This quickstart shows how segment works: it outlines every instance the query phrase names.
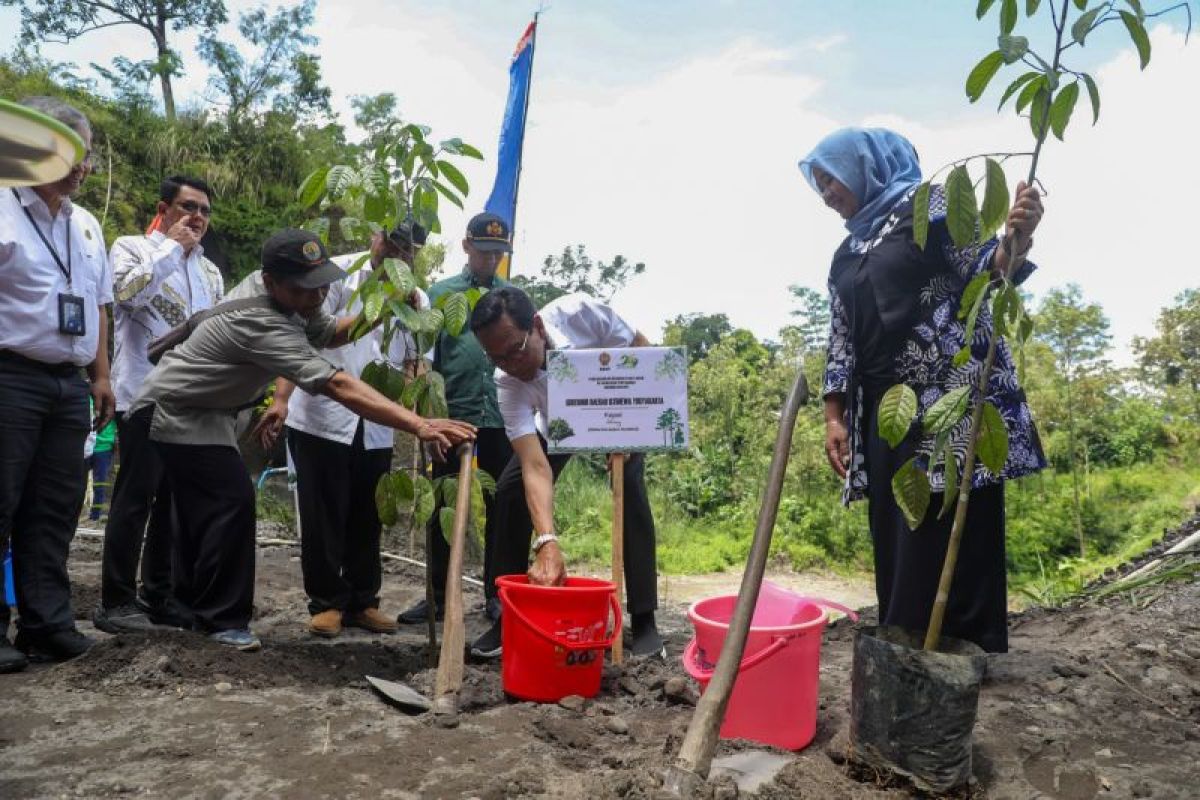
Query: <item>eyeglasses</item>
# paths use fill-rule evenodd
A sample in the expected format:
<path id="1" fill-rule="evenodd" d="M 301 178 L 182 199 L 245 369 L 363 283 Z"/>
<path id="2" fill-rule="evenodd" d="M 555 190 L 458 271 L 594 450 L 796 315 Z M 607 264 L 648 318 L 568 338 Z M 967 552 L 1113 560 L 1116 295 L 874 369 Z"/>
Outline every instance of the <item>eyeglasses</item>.
<path id="1" fill-rule="evenodd" d="M 210 206 L 201 204 L 194 201 L 188 201 L 177 202 L 176 206 L 188 214 L 199 214 L 206 218 L 211 217 L 212 210 Z"/>
<path id="2" fill-rule="evenodd" d="M 497 367 L 502 367 L 507 364 L 510 364 L 521 357 L 525 351 L 529 340 L 530 332 L 526 332 L 525 336 L 520 346 L 511 350 L 505 354 L 497 356 L 492 355 L 488 355 L 489 360 Z"/>

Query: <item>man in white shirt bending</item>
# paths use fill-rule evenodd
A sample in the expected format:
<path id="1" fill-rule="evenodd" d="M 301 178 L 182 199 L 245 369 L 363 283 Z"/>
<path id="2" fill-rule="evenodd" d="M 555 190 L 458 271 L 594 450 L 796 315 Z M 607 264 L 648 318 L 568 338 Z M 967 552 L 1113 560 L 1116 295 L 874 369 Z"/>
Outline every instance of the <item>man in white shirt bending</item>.
<path id="1" fill-rule="evenodd" d="M 223 277 L 215 264 L 205 257 L 200 241 L 206 233 L 212 212 L 212 191 L 202 179 L 173 175 L 161 183 L 154 228 L 149 234 L 119 237 L 110 251 L 116 301 L 114 308 L 115 346 L 112 379 L 115 393 L 121 458 L 103 542 L 101 600 L 92 617 L 97 628 L 112 634 L 150 629 L 155 624 L 190 628 L 190 614 L 176 601 L 172 589 L 172 500 L 159 455 L 140 427 L 129 424 L 127 412 L 152 367 L 146 353 L 150 343 L 192 315 L 220 303 L 224 293 Z M 140 559 L 141 588 L 137 586 Z"/>
<path id="2" fill-rule="evenodd" d="M 526 572 L 535 584 L 556 585 L 566 578 L 565 562 L 554 526 L 554 483 L 571 456 L 547 453 L 548 398 L 545 354 L 551 349 L 649 346 L 648 340 L 606 304 L 578 292 L 556 299 L 537 312 L 528 296 L 516 286 L 503 286 L 481 297 L 472 314 L 470 327 L 497 370 L 495 379 L 499 406 L 514 454 L 498 480 L 495 507 L 499 518 L 494 555 L 496 576 Z M 654 623 L 657 604 L 655 527 L 644 481 L 644 454 L 629 454 L 624 471 L 624 527 L 625 581 L 632 636 L 628 652 L 634 655 L 662 654 L 664 645 Z M 501 620 L 472 643 L 471 654 L 479 658 L 493 658 L 501 654 Z M 532 547 L 533 562 L 530 566 L 530 534 L 536 534 Z"/>

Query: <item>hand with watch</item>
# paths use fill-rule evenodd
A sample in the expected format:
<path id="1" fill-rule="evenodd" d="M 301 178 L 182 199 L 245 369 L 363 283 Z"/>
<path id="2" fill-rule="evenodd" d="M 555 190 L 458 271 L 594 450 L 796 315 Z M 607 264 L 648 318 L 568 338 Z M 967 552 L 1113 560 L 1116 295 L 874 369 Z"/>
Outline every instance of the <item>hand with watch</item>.
<path id="1" fill-rule="evenodd" d="M 534 560 L 527 573 L 531 584 L 547 586 L 558 586 L 563 584 L 567 576 L 563 556 L 558 544 L 558 539 L 555 532 L 551 531 L 537 536 L 533 544 Z"/>

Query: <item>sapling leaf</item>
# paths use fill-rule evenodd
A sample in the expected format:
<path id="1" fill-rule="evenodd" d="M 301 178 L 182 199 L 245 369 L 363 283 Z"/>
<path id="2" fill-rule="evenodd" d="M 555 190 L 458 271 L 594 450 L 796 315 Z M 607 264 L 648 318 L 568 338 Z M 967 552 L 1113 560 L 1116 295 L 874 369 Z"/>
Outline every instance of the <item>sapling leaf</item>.
<path id="1" fill-rule="evenodd" d="M 456 501 L 458 486 L 458 481 L 457 477 L 447 476 L 442 479 L 440 497 L 443 504 L 453 507 Z"/>
<path id="2" fill-rule="evenodd" d="M 403 406 L 410 409 L 415 408 L 428 388 L 428 381 L 426 373 L 415 377 L 405 386 L 403 394 L 400 401 Z"/>
<path id="3" fill-rule="evenodd" d="M 1086 86 L 1091 104 L 1093 115 L 1093 125 L 1097 123 L 1100 109 L 1100 97 L 1097 86 L 1093 78 L 1088 73 L 1083 73 L 1081 76 Z"/>
<path id="4" fill-rule="evenodd" d="M 1024 111 L 1026 107 L 1028 107 L 1039 90 L 1045 86 L 1045 76 L 1041 74 L 1036 74 L 1035 78 L 1025 85 L 1018 96 L 1015 105 L 1015 109 L 1018 114 Z"/>
<path id="5" fill-rule="evenodd" d="M 355 169 L 348 165 L 339 164 L 332 167 L 326 175 L 326 190 L 328 194 L 335 198 L 343 194 L 358 181 L 358 175 Z"/>
<path id="6" fill-rule="evenodd" d="M 1126 0 L 1127 4 L 1131 7 L 1139 20 L 1144 22 L 1145 17 L 1145 13 L 1140 0 Z"/>
<path id="7" fill-rule="evenodd" d="M 971 311 L 980 301 L 980 295 L 984 292 L 991 280 L 990 273 L 982 272 L 972 279 L 964 290 L 960 303 L 958 314 L 958 319 L 964 319 L 968 317 Z"/>
<path id="8" fill-rule="evenodd" d="M 377 284 L 363 299 L 363 317 L 368 325 L 372 325 L 378 320 L 383 308 L 385 297 L 380 287 Z"/>
<path id="9" fill-rule="evenodd" d="M 929 182 L 923 182 L 918 187 L 915 193 L 913 203 L 913 241 L 919 248 L 924 249 L 927 240 L 929 221 L 930 186 Z"/>
<path id="10" fill-rule="evenodd" d="M 496 481 L 488 472 L 477 468 L 474 472 L 474 478 L 476 483 L 478 483 L 483 491 L 490 495 L 494 495 L 496 491 Z"/>
<path id="11" fill-rule="evenodd" d="M 487 289 L 478 287 L 471 287 L 464 293 L 468 301 L 469 308 L 473 311 L 476 305 L 483 295 L 487 293 Z"/>
<path id="12" fill-rule="evenodd" d="M 1071 28 L 1071 33 L 1073 40 L 1083 46 L 1087 36 L 1092 29 L 1097 17 L 1107 9 L 1108 4 L 1102 4 L 1079 16 Z"/>
<path id="13" fill-rule="evenodd" d="M 966 81 L 966 94 L 971 102 L 977 101 L 982 95 L 990 81 L 1005 61 L 1000 49 L 988 54 L 982 59 L 977 64 L 970 72 Z"/>
<path id="14" fill-rule="evenodd" d="M 297 192 L 298 201 L 303 209 L 307 209 L 317 204 L 325 194 L 326 188 L 326 180 L 329 170 L 329 166 L 319 168 L 308 175 L 303 182 Z"/>
<path id="15" fill-rule="evenodd" d="M 1018 11 L 1017 0 L 1003 0 L 1000 17 L 1000 32 L 1005 35 L 1010 34 L 1014 28 L 1018 18 Z"/>
<path id="16" fill-rule="evenodd" d="M 1051 128 L 1054 134 L 1058 139 L 1062 140 L 1066 128 L 1068 124 L 1075 105 L 1079 96 L 1079 87 L 1078 82 L 1073 82 L 1065 87 L 1055 98 L 1050 109 L 1049 115 Z"/>
<path id="17" fill-rule="evenodd" d="M 1045 136 L 1046 128 L 1047 106 L 1050 100 L 1050 91 L 1044 88 L 1039 88 L 1034 97 L 1030 109 L 1030 125 L 1035 138 L 1041 139 Z"/>
<path id="18" fill-rule="evenodd" d="M 970 386 L 962 386 L 948 392 L 938 399 L 925 413 L 923 420 L 923 428 L 926 433 L 939 434 L 950 431 L 962 420 L 968 410 Z"/>
<path id="19" fill-rule="evenodd" d="M 1009 98 L 1030 81 L 1040 77 L 1041 73 L 1031 71 L 1023 74 L 1009 84 L 1002 95 L 997 107 L 998 112 L 1002 108 Z"/>
<path id="20" fill-rule="evenodd" d="M 416 286 L 411 269 L 401 259 L 384 259 L 384 271 L 399 297 L 406 299 Z"/>
<path id="21" fill-rule="evenodd" d="M 1023 36 L 1001 35 L 998 39 L 998 50 L 1001 54 L 1005 64 L 1012 64 L 1019 60 L 1028 52 L 1029 46 L 1028 38 Z"/>
<path id="22" fill-rule="evenodd" d="M 1000 474 L 1007 460 L 1009 447 L 1008 434 L 1004 421 L 998 409 L 991 403 L 985 401 L 982 411 L 977 445 L 980 462 L 994 475 Z"/>
<path id="23" fill-rule="evenodd" d="M 951 170 L 948 176 L 945 188 L 947 207 L 947 226 L 954 244 L 960 248 L 964 248 L 975 242 L 978 222 L 978 211 L 972 183 L 966 167 L 960 165 Z"/>
<path id="24" fill-rule="evenodd" d="M 954 506 L 957 500 L 959 477 L 958 466 L 951 442 L 947 441 L 944 447 L 944 490 L 942 507 L 938 515 L 939 520 Z"/>
<path id="25" fill-rule="evenodd" d="M 1032 17 L 1036 13 L 1040 5 L 1041 0 L 1027 0 L 1026 5 L 1026 17 Z"/>
<path id="26" fill-rule="evenodd" d="M 1121 10 L 1120 15 L 1138 52 L 1140 63 L 1140 68 L 1144 70 L 1150 61 L 1151 53 L 1151 44 L 1144 26 L 1137 16 Z"/>
<path id="27" fill-rule="evenodd" d="M 391 474 L 392 487 L 393 495 L 398 505 L 408 508 L 412 505 L 415 499 L 416 489 L 412 478 L 406 471 L 396 471 Z"/>
<path id="28" fill-rule="evenodd" d="M 996 0 L 979 0 L 976 11 L 977 19 L 982 19 L 994 4 Z"/>
<path id="29" fill-rule="evenodd" d="M 421 475 L 416 475 L 413 480 L 414 492 L 413 523 L 418 526 L 424 526 L 432 516 L 435 506 L 435 499 L 431 483 L 427 478 Z"/>
<path id="30" fill-rule="evenodd" d="M 1004 170 L 998 162 L 991 158 L 986 158 L 986 175 L 984 199 L 980 210 L 981 226 L 981 238 L 988 238 L 1003 223 L 1008 213 L 1009 195 Z"/>
<path id="31" fill-rule="evenodd" d="M 441 307 L 444 317 L 444 323 L 447 333 L 456 337 L 460 335 L 466 324 L 470 311 L 468 299 L 463 292 L 454 292 L 444 296 L 445 302 Z"/>
<path id="32" fill-rule="evenodd" d="M 384 366 L 385 379 L 384 386 L 381 393 L 394 402 L 399 402 L 408 380 L 406 374 L 401 370 L 394 369 Z"/>
<path id="33" fill-rule="evenodd" d="M 971 355 L 971 349 L 969 345 L 966 345 L 956 352 L 956 353 L 952 359 L 952 365 L 957 368 L 960 368 L 966 364 L 969 360 Z"/>
<path id="34" fill-rule="evenodd" d="M 915 530 L 924 518 L 929 506 L 931 489 L 926 472 L 917 465 L 915 459 L 909 459 L 897 470 L 892 479 L 893 495 L 905 518 L 910 530 Z"/>
<path id="35" fill-rule="evenodd" d="M 455 508 L 451 504 L 449 507 L 444 506 L 439 509 L 439 522 L 442 535 L 448 543 L 452 543 L 452 535 L 455 519 Z"/>
<path id="36" fill-rule="evenodd" d="M 375 489 L 375 500 L 377 514 L 381 523 L 386 526 L 394 525 L 398 518 L 397 505 L 393 491 L 393 486 L 390 475 L 385 474 L 380 477 Z"/>
<path id="37" fill-rule="evenodd" d="M 897 447 L 907 434 L 916 416 L 918 404 L 915 392 L 906 384 L 896 384 L 887 390 L 880 401 L 877 416 L 878 432 L 892 448 Z"/>
<path id="38" fill-rule="evenodd" d="M 967 316 L 964 333 L 964 339 L 968 347 L 972 344 L 974 340 L 978 316 L 987 297 L 987 286 L 985 290 L 981 292 L 976 296 Z"/>
<path id="39" fill-rule="evenodd" d="M 466 179 L 458 168 L 448 161 L 440 160 L 437 163 L 444 178 L 460 193 L 465 196 L 469 193 L 469 186 Z"/>
<path id="40" fill-rule="evenodd" d="M 486 522 L 486 506 L 482 487 L 478 481 L 472 481 L 470 488 L 469 529 L 474 538 L 481 540 L 484 534 L 484 526 Z M 477 475 L 479 470 L 475 470 Z"/>

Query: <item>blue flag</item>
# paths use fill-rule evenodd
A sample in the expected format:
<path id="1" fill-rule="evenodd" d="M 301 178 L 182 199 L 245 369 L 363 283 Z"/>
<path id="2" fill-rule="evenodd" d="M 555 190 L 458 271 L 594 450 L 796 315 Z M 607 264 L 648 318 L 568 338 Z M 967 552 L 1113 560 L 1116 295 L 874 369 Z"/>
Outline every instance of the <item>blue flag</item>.
<path id="1" fill-rule="evenodd" d="M 518 42 L 510 66 L 510 87 L 499 139 L 496 178 L 491 193 L 485 207 L 486 211 L 498 215 L 508 223 L 511 231 L 514 225 L 532 69 L 537 18 L 527 28 Z M 496 272 L 503 278 L 508 279 L 510 258 L 506 256 Z"/>

